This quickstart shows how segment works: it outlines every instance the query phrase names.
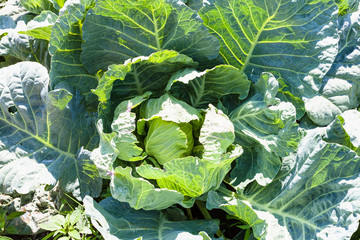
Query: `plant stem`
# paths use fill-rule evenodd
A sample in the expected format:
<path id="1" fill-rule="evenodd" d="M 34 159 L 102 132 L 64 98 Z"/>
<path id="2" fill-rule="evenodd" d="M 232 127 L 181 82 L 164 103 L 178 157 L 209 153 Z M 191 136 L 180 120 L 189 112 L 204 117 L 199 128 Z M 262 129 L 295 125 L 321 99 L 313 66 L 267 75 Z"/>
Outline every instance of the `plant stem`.
<path id="1" fill-rule="evenodd" d="M 238 195 L 237 193 L 230 190 L 223 186 L 221 186 L 216 190 L 219 192 L 229 197 L 233 197 L 234 196 L 238 198 L 239 197 L 239 193 Z"/>
<path id="2" fill-rule="evenodd" d="M 212 219 L 212 218 L 203 201 L 197 200 L 196 199 L 196 204 L 202 215 L 203 215 L 206 220 L 208 220 Z M 216 234 L 217 235 L 219 236 L 217 237 L 224 237 L 222 238 L 226 239 L 224 235 L 223 234 L 220 229 L 219 229 Z"/>
<path id="3" fill-rule="evenodd" d="M 190 208 L 186 208 L 187 213 L 189 220 L 193 220 L 193 218 L 192 213 Z"/>
<path id="4" fill-rule="evenodd" d="M 154 158 L 150 157 L 147 158 L 154 164 L 154 166 L 161 169 L 161 167 Z"/>
<path id="5" fill-rule="evenodd" d="M 196 204 L 201 213 L 206 220 L 208 220 L 212 219 L 212 218 L 210 214 L 206 208 L 204 202 L 199 200 L 196 200 Z"/>
<path id="6" fill-rule="evenodd" d="M 63 192 L 64 194 L 65 195 L 74 202 L 78 204 L 79 205 L 83 205 L 81 203 L 74 198 L 70 196 L 70 195 L 65 192 Z"/>

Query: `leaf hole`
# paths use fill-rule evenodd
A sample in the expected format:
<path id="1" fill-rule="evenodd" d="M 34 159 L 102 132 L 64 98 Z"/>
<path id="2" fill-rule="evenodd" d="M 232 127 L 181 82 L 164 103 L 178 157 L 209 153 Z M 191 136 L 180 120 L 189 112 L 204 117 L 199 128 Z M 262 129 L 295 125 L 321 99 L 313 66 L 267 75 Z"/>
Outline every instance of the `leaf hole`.
<path id="1" fill-rule="evenodd" d="M 17 106 L 11 106 L 8 108 L 8 112 L 12 114 L 13 115 L 19 110 L 15 107 Z"/>
<path id="2" fill-rule="evenodd" d="M 3 62 L 7 61 L 6 60 L 3 56 L 0 56 L 0 63 Z"/>

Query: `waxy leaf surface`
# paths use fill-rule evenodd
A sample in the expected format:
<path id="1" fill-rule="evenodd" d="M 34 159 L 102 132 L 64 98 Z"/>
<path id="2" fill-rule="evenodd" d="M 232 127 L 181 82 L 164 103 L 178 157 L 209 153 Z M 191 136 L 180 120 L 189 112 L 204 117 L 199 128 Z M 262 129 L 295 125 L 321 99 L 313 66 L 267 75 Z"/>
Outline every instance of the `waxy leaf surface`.
<path id="1" fill-rule="evenodd" d="M 357 228 L 359 215 L 359 197 L 360 193 L 359 158 L 355 152 L 346 147 L 333 143 L 327 143 L 321 139 L 321 130 L 316 129 L 311 132 L 300 142 L 299 149 L 296 155 L 284 159 L 281 170 L 274 180 L 269 185 L 262 187 L 256 183 L 249 185 L 247 189 L 234 195 L 213 192 L 209 193 L 207 205 L 208 209 L 220 208 L 248 223 L 254 229 L 254 236 L 260 239 L 334 239 L 348 239 Z"/>
<path id="2" fill-rule="evenodd" d="M 102 235 L 105 239 L 118 240 L 131 240 L 141 238 L 151 240 L 172 240 L 181 239 L 204 240 L 210 239 L 209 235 L 213 236 L 218 229 L 218 222 L 215 220 L 199 220 L 174 222 L 169 220 L 165 214 L 159 211 L 153 211 L 135 210 L 125 203 L 121 203 L 110 197 L 103 200 L 99 203 L 95 202 L 91 197 L 86 197 L 84 200 L 85 212 L 91 219 L 94 226 Z"/>
<path id="3" fill-rule="evenodd" d="M 98 143 L 96 132 L 94 128 L 94 117 L 87 113 L 81 102 L 80 96 L 76 95 L 71 98 L 71 93 L 64 89 L 48 92 L 49 77 L 46 68 L 37 63 L 23 62 L 1 69 L 0 79 L 0 151 L 2 156 L 0 167 L 0 186 L 1 192 L 10 193 L 14 191 L 27 194 L 40 184 L 54 184 L 56 180 L 60 180 L 60 187 L 72 193 L 76 198 L 81 198 L 86 195 L 99 196 L 101 189 L 101 181 L 95 166 L 90 160 L 90 152 Z M 29 163 L 29 168 L 23 167 Z"/>
<path id="4" fill-rule="evenodd" d="M 89 72 L 94 73 L 101 69 L 105 71 L 110 64 L 122 64 L 126 59 L 142 56 L 146 56 L 152 53 L 166 49 L 173 50 L 186 55 L 201 63 L 208 60 L 216 58 L 218 55 L 219 44 L 217 39 L 209 33 L 208 29 L 202 24 L 202 20 L 197 13 L 182 3 L 177 1 L 155 0 L 148 0 L 132 1 L 126 0 L 121 2 L 113 0 L 107 1 L 106 0 L 97 1 L 96 6 L 87 13 L 83 28 L 83 37 L 85 42 L 82 47 L 82 61 Z M 99 38 L 99 32 L 103 33 Z"/>

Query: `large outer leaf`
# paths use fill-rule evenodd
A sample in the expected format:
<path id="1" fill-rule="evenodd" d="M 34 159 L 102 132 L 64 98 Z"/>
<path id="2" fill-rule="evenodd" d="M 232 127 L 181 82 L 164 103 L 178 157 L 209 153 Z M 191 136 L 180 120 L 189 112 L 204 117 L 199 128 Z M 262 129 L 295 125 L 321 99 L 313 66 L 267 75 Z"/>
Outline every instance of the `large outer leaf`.
<path id="1" fill-rule="evenodd" d="M 232 123 L 226 115 L 221 111 L 210 105 L 206 112 L 204 121 L 200 131 L 199 142 L 203 145 L 203 149 L 202 158 L 207 159 L 205 160 L 216 162 L 220 159 L 222 154 L 226 153 L 229 146 L 234 142 L 235 138 L 234 127 Z"/>
<path id="2" fill-rule="evenodd" d="M 87 72 L 80 60 L 81 48 L 82 40 L 80 24 L 86 13 L 87 8 L 91 7 L 92 1 L 90 0 L 69 0 L 68 2 L 61 11 L 61 15 L 52 28 L 51 36 L 50 40 L 49 51 L 52 56 L 50 76 L 51 84 L 50 83 L 51 88 L 56 88 L 56 85 L 62 82 L 67 82 L 82 93 L 85 97 L 88 107 L 95 108 L 97 103 L 96 100 L 96 96 L 92 94 L 90 90 L 96 87 L 98 81 L 96 77 Z"/>
<path id="3" fill-rule="evenodd" d="M 121 2 L 113 0 L 108 1 L 102 0 L 97 2 L 96 6 L 91 10 L 87 14 L 83 29 L 83 35 L 85 42 L 82 46 L 83 50 L 81 58 L 85 66 L 90 73 L 96 73 L 99 69 L 106 70 L 108 65 L 115 64 L 119 64 L 130 58 L 149 55 L 154 52 L 166 49 L 170 49 L 189 56 L 196 61 L 201 62 L 218 57 L 219 44 L 216 38 L 209 34 L 208 29 L 202 25 L 202 21 L 198 14 L 183 4 L 177 1 L 170 1 L 171 4 L 164 0 L 144 0 L 134 1 L 126 0 Z"/>
<path id="4" fill-rule="evenodd" d="M 155 186 L 147 180 L 139 177 L 134 177 L 132 174 L 132 169 L 129 167 L 124 168 L 120 167 L 117 167 L 112 175 L 111 180 L 110 187 L 112 195 L 114 198 L 120 201 L 129 203 L 131 207 L 135 209 L 154 210 L 160 210 L 165 209 L 169 207 L 174 204 L 181 204 L 185 197 L 180 193 L 174 190 L 155 188 Z"/>
<path id="5" fill-rule="evenodd" d="M 0 19 L 0 40 L 2 36 L 2 35 L 7 32 L 7 29 L 12 29 L 16 28 L 16 24 L 13 19 L 9 16 L 2 16 L 1 14 Z"/>
<path id="6" fill-rule="evenodd" d="M 55 10 L 51 1 L 49 0 L 20 0 L 21 5 L 29 11 L 35 14 L 39 14 L 44 10 L 50 10 L 54 11 Z"/>
<path id="7" fill-rule="evenodd" d="M 147 92 L 142 95 L 121 103 L 116 107 L 114 115 L 114 119 L 111 126 L 114 133 L 116 133 L 115 137 L 113 140 L 117 149 L 119 152 L 118 158 L 122 160 L 129 161 L 137 161 L 143 159 L 146 155 L 142 154 L 144 150 L 137 145 L 139 143 L 134 133 L 136 128 L 136 114 L 130 111 L 135 108 L 148 99 L 151 94 L 150 92 Z"/>
<path id="8" fill-rule="evenodd" d="M 270 182 L 277 174 L 281 166 L 281 161 L 280 157 L 285 157 L 291 152 L 295 151 L 300 137 L 298 131 L 296 121 L 296 112 L 294 106 L 288 102 L 282 102 L 274 104 L 279 100 L 275 98 L 278 90 L 278 85 L 276 79 L 270 74 L 263 74 L 254 86 L 255 94 L 247 101 L 242 104 L 230 114 L 230 120 L 234 123 L 236 139 L 235 143 L 239 144 L 244 147 L 244 154 L 237 160 L 237 164 L 231 173 L 234 180 L 234 184 L 241 188 L 245 187 L 250 181 L 256 180 L 259 184 L 264 185 Z"/>
<path id="9" fill-rule="evenodd" d="M 184 67 L 195 67 L 198 65 L 191 58 L 173 51 L 164 50 L 159 52 L 154 53 L 147 57 L 140 57 L 129 60 L 122 64 L 109 66 L 108 70 L 99 81 L 99 85 L 94 92 L 99 98 L 99 101 L 103 102 L 110 100 L 110 96 L 118 101 L 126 100 L 142 94 L 148 91 L 154 92 L 156 94 L 163 91 L 171 75 L 178 70 Z"/>
<path id="10" fill-rule="evenodd" d="M 69 91 L 62 89 L 48 93 L 48 74 L 46 68 L 37 63 L 22 62 L 0 70 L 0 149 L 1 154 L 0 175 L 0 191 L 7 193 L 15 191 L 26 194 L 40 184 L 53 184 L 55 180 L 60 180 L 61 187 L 68 191 L 73 192 L 74 196 L 81 198 L 88 194 L 98 196 L 101 190 L 101 181 L 93 164 L 89 160 L 89 152 L 81 147 L 91 150 L 97 145 L 97 138 L 93 123 L 94 118 L 87 114 L 79 96 L 74 96 L 72 100 Z"/>
<path id="11" fill-rule="evenodd" d="M 9 1 L 4 1 L 0 3 L 0 16 L 10 16 L 14 20 L 18 19 L 18 17 L 22 16 L 28 12 L 20 3 L 19 5 L 19 0 L 7 0 Z"/>
<path id="12" fill-rule="evenodd" d="M 112 198 L 107 198 L 99 203 L 97 203 L 90 197 L 86 197 L 84 200 L 85 212 L 91 219 L 91 221 L 94 226 L 102 235 L 107 240 L 131 240 L 140 238 L 148 240 L 173 240 L 177 239 L 188 240 L 201 240 L 210 239 L 207 234 L 214 235 L 218 228 L 218 222 L 215 220 L 198 220 L 179 222 L 172 222 L 168 220 L 164 214 L 159 211 L 152 211 L 134 210 L 127 204 L 119 202 Z"/>
<path id="13" fill-rule="evenodd" d="M 11 57 L 24 61 L 31 61 L 38 62 L 49 68 L 50 62 L 50 56 L 48 52 L 48 41 L 33 38 L 24 34 L 20 34 L 17 32 L 26 30 L 27 28 L 23 21 L 19 21 L 15 28 L 14 22 L 11 23 L 10 18 L 3 16 L 0 21 L 1 21 L 6 25 L 1 27 L 4 28 L 0 30 L 0 34 L 7 33 L 6 36 L 3 36 L 0 41 L 0 56 Z"/>
<path id="14" fill-rule="evenodd" d="M 220 208 L 240 218 L 253 227 L 255 237 L 268 240 L 273 239 L 349 239 L 352 233 L 356 230 L 360 214 L 359 210 L 360 180 L 359 173 L 360 169 L 359 158 L 353 151 L 346 147 L 337 144 L 324 142 L 321 138 L 321 131 L 313 130 L 301 141 L 297 155 L 293 158 L 289 158 L 284 162 L 281 170 L 274 181 L 265 187 L 254 184 L 244 191 L 239 192 L 236 198 L 223 196 L 213 192 L 208 195 L 208 208 Z"/>
<path id="15" fill-rule="evenodd" d="M 294 95 L 298 97 L 310 97 L 318 91 L 321 85 L 321 80 L 330 68 L 336 56 L 338 39 L 336 30 L 337 24 L 332 21 L 333 14 L 337 7 L 333 0 L 300 0 L 296 1 L 288 0 L 277 1 L 273 0 L 215 0 L 210 4 L 199 10 L 205 24 L 220 41 L 221 45 L 220 53 L 226 63 L 236 66 L 249 75 L 258 75 L 262 72 L 267 71 L 273 72 L 284 79 Z"/>
<path id="16" fill-rule="evenodd" d="M 173 189 L 187 196 L 194 197 L 198 197 L 211 190 L 217 189 L 231 168 L 231 163 L 242 154 L 242 147 L 238 146 L 231 152 L 223 155 L 215 161 L 211 161 L 191 156 L 183 158 L 178 158 L 164 164 L 163 169 L 156 168 L 149 165 L 143 165 L 136 168 L 137 172 L 143 177 L 150 179 L 156 179 L 159 186 L 163 189 Z"/>
<path id="17" fill-rule="evenodd" d="M 113 170 L 113 164 L 117 157 L 119 153 L 113 140 L 116 135 L 116 132 L 106 133 L 103 130 L 103 124 L 101 119 L 99 120 L 98 120 L 96 125 L 98 133 L 99 133 L 100 139 L 99 147 L 93 150 L 91 154 L 91 159 L 97 167 L 99 174 L 102 178 L 110 178 L 109 172 Z"/>
<path id="18" fill-rule="evenodd" d="M 100 116 L 104 121 L 104 127 L 106 131 L 109 131 L 108 121 L 113 118 L 112 114 L 116 106 L 122 101 L 130 99 L 143 94 L 148 91 L 151 91 L 153 95 L 158 96 L 162 94 L 168 81 L 173 73 L 184 67 L 195 67 L 198 65 L 191 58 L 173 51 L 164 50 L 159 52 L 154 53 L 147 57 L 140 57 L 129 60 L 122 64 L 109 66 L 108 70 L 100 80 L 97 88 L 93 91 L 98 97 L 101 102 L 99 108 Z"/>
<path id="19" fill-rule="evenodd" d="M 193 107 L 200 108 L 207 108 L 209 103 L 216 105 L 222 96 L 230 94 L 239 94 L 239 98 L 243 99 L 247 97 L 250 86 L 250 82 L 247 78 L 247 76 L 238 69 L 232 66 L 226 65 L 219 65 L 214 68 L 199 72 L 194 69 L 187 69 L 181 70 L 173 75 L 171 78 L 167 88 L 171 87 L 171 91 L 175 97 L 176 96 L 192 105 Z"/>
<path id="20" fill-rule="evenodd" d="M 320 92 L 321 96 L 318 96 L 311 99 L 306 103 L 308 106 L 306 110 L 309 117 L 316 124 L 323 126 L 327 125 L 332 122 L 339 113 L 350 109 L 355 108 L 359 105 L 360 87 L 360 40 L 359 36 L 360 18 L 360 11 L 341 17 L 339 20 L 341 28 L 340 33 L 339 52 L 332 67 L 323 80 L 323 84 Z M 322 102 L 319 104 L 319 99 Z M 321 103 L 322 107 L 319 107 Z"/>
<path id="21" fill-rule="evenodd" d="M 327 126 L 326 130 L 326 134 L 324 134 L 324 140 L 331 142 L 338 143 L 348 147 L 360 154 L 360 127 L 359 129 L 360 112 L 357 110 L 348 110 L 337 116 L 337 117 L 332 123 Z"/>
<path id="22" fill-rule="evenodd" d="M 186 4 L 186 5 L 195 10 L 198 11 L 204 6 L 206 6 L 204 5 L 208 2 L 205 0 L 188 0 L 183 2 L 187 3 Z"/>
<path id="23" fill-rule="evenodd" d="M 105 133 L 104 131 L 102 118 L 97 121 L 97 129 L 100 136 L 100 146 L 92 151 L 91 157 L 98 169 L 101 177 L 105 178 L 109 178 L 109 172 L 113 171 L 113 164 L 117 158 L 124 161 L 138 161 L 144 159 L 146 156 L 142 148 L 137 145 L 138 141 L 134 132 L 136 128 L 136 113 L 130 112 L 150 96 L 149 91 L 141 96 L 136 97 L 127 101 L 120 103 L 115 110 L 114 119 L 111 125 L 111 133 Z"/>
<path id="24" fill-rule="evenodd" d="M 27 24 L 27 30 L 25 31 L 20 31 L 19 33 L 25 34 L 32 37 L 49 41 L 50 39 L 51 33 L 51 29 L 55 22 L 58 18 L 58 15 L 50 11 L 44 11 L 39 15 L 37 16 Z"/>

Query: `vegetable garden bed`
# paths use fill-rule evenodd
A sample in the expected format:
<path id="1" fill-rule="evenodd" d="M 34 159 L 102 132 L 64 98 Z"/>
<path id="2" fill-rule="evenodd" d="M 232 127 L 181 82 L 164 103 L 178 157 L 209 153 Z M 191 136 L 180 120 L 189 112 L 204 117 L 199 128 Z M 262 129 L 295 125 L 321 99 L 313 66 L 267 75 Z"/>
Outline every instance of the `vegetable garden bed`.
<path id="1" fill-rule="evenodd" d="M 0 6 L 0 239 L 165 239 L 260 239 L 265 240 L 286 239 L 359 239 L 357 232 L 360 210 L 360 7 L 356 0 L 54 0 L 10 0 Z"/>

